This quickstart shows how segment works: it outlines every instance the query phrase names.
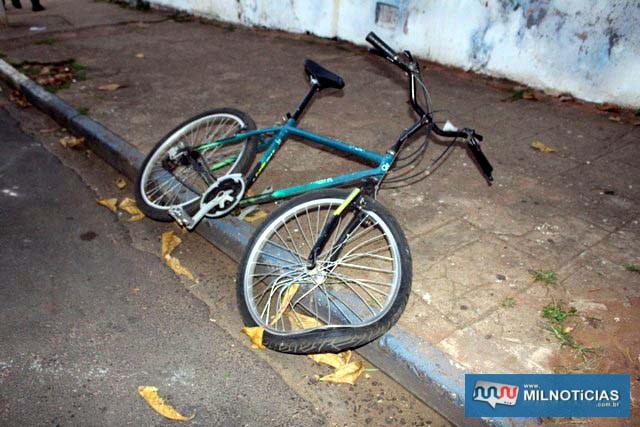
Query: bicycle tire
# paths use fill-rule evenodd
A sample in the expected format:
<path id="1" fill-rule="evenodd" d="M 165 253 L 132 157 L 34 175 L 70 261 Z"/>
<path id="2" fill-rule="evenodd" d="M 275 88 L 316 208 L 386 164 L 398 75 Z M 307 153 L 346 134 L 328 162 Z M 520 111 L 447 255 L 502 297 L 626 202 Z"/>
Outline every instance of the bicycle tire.
<path id="1" fill-rule="evenodd" d="M 231 135 L 233 131 L 248 131 L 257 129 L 255 123 L 248 114 L 231 108 L 222 108 L 209 110 L 184 121 L 177 126 L 158 142 L 148 154 L 143 162 L 135 184 L 135 195 L 138 206 L 145 215 L 158 221 L 171 221 L 172 217 L 168 213 L 169 209 L 176 206 L 182 206 L 191 216 L 197 211 L 201 194 L 208 187 L 203 179 L 191 168 L 175 163 L 171 165 L 174 169 L 167 171 L 168 153 L 174 147 L 194 146 L 199 145 L 205 140 L 217 140 Z M 258 138 L 254 136 L 235 143 L 213 148 L 202 152 L 204 158 L 210 164 L 225 163 L 222 159 L 231 159 L 231 163 L 221 166 L 216 170 L 217 176 L 238 172 L 246 175 L 256 156 Z"/>
<path id="2" fill-rule="evenodd" d="M 251 238 L 240 263 L 237 282 L 237 295 L 239 307 L 245 326 L 263 326 L 263 345 L 279 352 L 300 354 L 338 352 L 359 347 L 379 337 L 395 324 L 405 308 L 411 289 L 412 270 L 410 249 L 401 228 L 391 214 L 378 202 L 366 196 L 360 208 L 365 217 L 351 233 L 335 264 L 330 264 L 330 254 L 337 249 L 336 239 L 359 210 L 351 204 L 342 214 L 343 222 L 336 228 L 330 248 L 319 255 L 317 270 L 306 270 L 306 258 L 321 228 L 322 218 L 339 206 L 351 194 L 345 190 L 328 189 L 303 194 L 277 209 L 264 221 Z M 385 284 L 384 277 L 390 270 L 391 288 L 383 305 L 363 289 L 351 289 L 357 281 L 372 287 L 374 283 Z M 367 304 L 362 294 L 381 305 L 379 312 L 372 313 L 371 318 L 353 322 L 359 315 Z M 299 283 L 298 292 L 288 301 L 279 301 L 283 304 L 262 301 L 268 290 L 268 300 L 281 297 L 294 282 Z M 317 325 L 304 329 L 301 314 L 314 319 Z M 371 233 L 379 233 L 387 243 L 382 242 L 381 250 L 372 246 L 378 238 Z M 346 273 L 347 269 L 364 272 L 366 277 L 353 278 Z M 276 320 L 273 313 L 282 310 L 283 306 L 289 311 Z M 287 230 L 286 224 L 294 224 L 300 228 Z M 331 319 L 331 312 L 338 312 L 338 321 Z M 289 236 L 285 239 L 278 235 L 278 229 Z M 307 224 L 309 233 L 300 230 Z M 323 293 L 327 307 L 322 307 Z M 390 261 L 385 260 L 388 251 Z M 345 300 L 351 305 L 348 309 Z"/>

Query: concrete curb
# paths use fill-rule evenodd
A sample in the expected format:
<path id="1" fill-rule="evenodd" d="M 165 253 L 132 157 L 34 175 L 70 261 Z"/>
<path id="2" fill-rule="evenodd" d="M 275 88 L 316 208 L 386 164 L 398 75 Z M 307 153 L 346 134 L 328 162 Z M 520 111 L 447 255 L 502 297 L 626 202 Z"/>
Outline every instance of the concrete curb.
<path id="1" fill-rule="evenodd" d="M 429 343 L 397 325 L 381 338 L 359 349 L 359 353 L 426 403 L 457 425 L 473 426 L 478 425 L 523 425 L 539 422 L 531 419 L 464 419 L 464 374 L 471 373 Z M 135 182 L 138 170 L 144 159 L 144 155 L 108 129 L 87 117 L 19 72 L 8 63 L 0 59 L 0 78 L 23 93 L 32 104 L 52 117 L 57 123 L 84 138 L 88 147 L 126 177 Z M 254 229 L 251 225 L 231 217 L 218 220 L 203 220 L 195 231 L 234 260 L 239 260 Z"/>

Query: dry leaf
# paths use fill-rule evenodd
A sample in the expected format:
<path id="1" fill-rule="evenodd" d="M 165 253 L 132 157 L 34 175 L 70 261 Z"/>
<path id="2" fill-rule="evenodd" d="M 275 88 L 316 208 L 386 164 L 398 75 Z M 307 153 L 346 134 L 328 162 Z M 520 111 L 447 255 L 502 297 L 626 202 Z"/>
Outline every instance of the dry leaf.
<path id="1" fill-rule="evenodd" d="M 130 217 L 127 221 L 130 222 L 134 222 L 139 221 L 145 218 L 145 216 L 143 213 L 139 213 L 141 214 L 134 215 Z"/>
<path id="2" fill-rule="evenodd" d="M 138 221 L 144 218 L 145 216 L 139 209 L 136 204 L 136 202 L 132 199 L 127 197 L 120 203 L 119 208 L 127 212 L 132 215 L 128 220 L 129 222 Z"/>
<path id="3" fill-rule="evenodd" d="M 110 210 L 115 213 L 117 212 L 117 198 L 109 198 L 107 199 L 98 199 L 97 202 L 98 204 L 106 207 Z"/>
<path id="4" fill-rule="evenodd" d="M 245 221 L 251 223 L 262 219 L 269 215 L 263 210 L 258 208 L 253 212 L 247 215 L 242 219 Z"/>
<path id="5" fill-rule="evenodd" d="M 314 317 L 307 316 L 300 313 L 290 311 L 286 311 L 285 315 L 288 319 L 291 325 L 292 329 L 296 330 L 303 329 L 311 329 L 317 327 L 322 326 L 322 323 Z"/>
<path id="6" fill-rule="evenodd" d="M 121 84 L 115 83 L 112 83 L 103 85 L 97 87 L 98 90 L 111 92 L 117 90 L 117 89 L 125 87 L 126 86 Z"/>
<path id="7" fill-rule="evenodd" d="M 176 258 L 168 255 L 165 259 L 165 262 L 176 274 L 185 276 L 186 277 L 193 281 L 195 281 L 193 274 L 185 267 L 181 265 L 180 261 Z"/>
<path id="8" fill-rule="evenodd" d="M 161 248 L 162 257 L 167 265 L 177 274 L 187 276 L 190 280 L 195 281 L 195 279 L 191 272 L 181 264 L 179 260 L 171 255 L 171 253 L 182 241 L 179 237 L 174 234 L 173 231 L 162 233 L 162 250 Z"/>
<path id="9" fill-rule="evenodd" d="M 84 138 L 79 138 L 71 136 L 65 136 L 59 140 L 59 143 L 63 146 L 67 148 L 76 149 L 82 149 L 84 145 Z"/>
<path id="10" fill-rule="evenodd" d="M 122 178 L 120 177 L 115 180 L 115 185 L 116 185 L 118 189 L 123 189 L 127 186 L 127 182 Z"/>
<path id="11" fill-rule="evenodd" d="M 274 325 L 282 316 L 287 309 L 293 297 L 299 288 L 299 284 L 293 283 L 285 292 L 282 298 L 280 307 L 279 308 L 275 315 L 271 320 L 270 325 Z"/>
<path id="12" fill-rule="evenodd" d="M 134 56 L 137 56 L 135 57 L 141 59 L 145 57 L 144 53 L 138 53 Z"/>
<path id="13" fill-rule="evenodd" d="M 185 421 L 192 420 L 195 416 L 195 414 L 189 417 L 186 417 L 177 412 L 174 408 L 164 402 L 157 393 L 158 389 L 156 387 L 148 386 L 141 386 L 137 389 L 139 393 L 145 400 L 156 412 L 169 419 L 181 421 Z"/>
<path id="14" fill-rule="evenodd" d="M 264 328 L 260 326 L 254 327 L 245 327 L 241 329 L 241 332 L 248 336 L 250 339 L 252 344 L 252 348 L 259 349 L 263 350 L 267 347 L 263 345 L 262 341 L 264 330 Z"/>
<path id="15" fill-rule="evenodd" d="M 137 206 L 135 200 L 132 199 L 128 197 L 126 197 L 120 202 L 119 207 L 120 209 L 125 211 L 133 215 L 137 215 L 141 213 L 141 212 Z"/>
<path id="16" fill-rule="evenodd" d="M 536 95 L 533 91 L 527 90 L 526 90 L 522 93 L 522 97 L 523 99 L 532 100 L 537 100 L 537 96 Z"/>
<path id="17" fill-rule="evenodd" d="M 21 92 L 17 90 L 13 90 L 10 94 L 9 98 L 13 102 L 20 108 L 26 108 L 31 105 L 30 104 L 27 100 L 25 96 Z"/>
<path id="18" fill-rule="evenodd" d="M 323 363 L 328 365 L 334 368 L 339 368 L 348 364 L 353 353 L 349 350 L 338 354 L 332 353 L 316 354 L 312 354 L 308 356 L 317 363 Z"/>
<path id="19" fill-rule="evenodd" d="M 357 379 L 362 373 L 364 369 L 363 361 L 359 360 L 354 362 L 353 362 L 336 369 L 333 373 L 326 376 L 320 378 L 320 381 L 324 381 L 328 382 L 350 384 L 354 384 Z"/>
<path id="20" fill-rule="evenodd" d="M 619 106 L 613 104 L 607 103 L 602 103 L 604 104 L 597 105 L 596 108 L 601 111 L 611 112 L 614 113 L 618 113 L 621 111 Z"/>
<path id="21" fill-rule="evenodd" d="M 571 102 L 575 101 L 575 99 L 571 94 L 567 93 L 561 93 L 558 97 L 561 102 Z"/>
<path id="22" fill-rule="evenodd" d="M 614 115 L 616 116 L 610 116 L 607 118 L 611 121 L 616 122 L 621 122 L 621 117 L 618 115 Z"/>
<path id="23" fill-rule="evenodd" d="M 171 231 L 162 234 L 161 240 L 162 244 L 161 254 L 163 258 L 165 258 L 170 255 L 175 248 L 181 244 L 182 240 Z"/>
<path id="24" fill-rule="evenodd" d="M 531 146 L 534 150 L 535 149 L 544 153 L 552 153 L 557 151 L 557 150 L 553 148 L 546 145 L 540 141 L 537 141 L 537 140 L 532 142 Z"/>

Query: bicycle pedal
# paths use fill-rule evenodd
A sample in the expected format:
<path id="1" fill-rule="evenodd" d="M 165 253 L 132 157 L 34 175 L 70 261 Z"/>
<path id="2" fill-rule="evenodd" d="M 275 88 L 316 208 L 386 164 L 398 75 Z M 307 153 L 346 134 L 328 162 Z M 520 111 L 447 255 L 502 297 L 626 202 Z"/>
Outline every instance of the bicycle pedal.
<path id="1" fill-rule="evenodd" d="M 187 213 L 183 207 L 173 207 L 168 212 L 171 217 L 180 225 L 187 228 L 188 230 L 192 230 L 194 228 L 196 223 L 192 217 Z"/>

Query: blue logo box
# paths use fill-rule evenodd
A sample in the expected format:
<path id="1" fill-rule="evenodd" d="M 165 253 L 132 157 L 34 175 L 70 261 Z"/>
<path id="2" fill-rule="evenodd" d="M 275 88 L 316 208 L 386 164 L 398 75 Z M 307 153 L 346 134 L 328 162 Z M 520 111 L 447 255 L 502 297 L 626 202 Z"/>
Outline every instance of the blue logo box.
<path id="1" fill-rule="evenodd" d="M 630 417 L 630 375 L 626 374 L 465 374 L 465 417 L 600 417 L 623 418 Z"/>

